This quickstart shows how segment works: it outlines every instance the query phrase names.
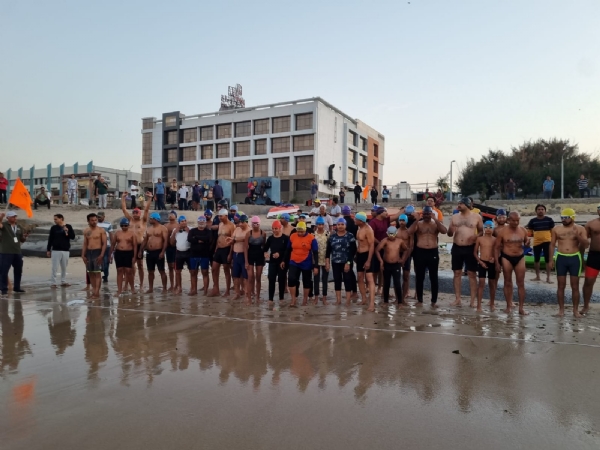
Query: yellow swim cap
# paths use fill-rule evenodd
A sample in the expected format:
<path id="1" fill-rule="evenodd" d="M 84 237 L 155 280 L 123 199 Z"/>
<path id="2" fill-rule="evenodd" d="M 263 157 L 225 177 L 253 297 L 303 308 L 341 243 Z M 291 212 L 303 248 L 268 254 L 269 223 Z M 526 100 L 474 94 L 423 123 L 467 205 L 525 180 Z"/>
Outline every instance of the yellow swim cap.
<path id="1" fill-rule="evenodd" d="M 302 230 L 305 231 L 307 229 L 306 224 L 305 222 L 300 222 L 296 225 L 296 229 L 298 230 Z"/>
<path id="2" fill-rule="evenodd" d="M 566 208 L 561 211 L 561 217 L 570 217 L 574 219 L 575 217 L 575 211 L 571 208 Z"/>

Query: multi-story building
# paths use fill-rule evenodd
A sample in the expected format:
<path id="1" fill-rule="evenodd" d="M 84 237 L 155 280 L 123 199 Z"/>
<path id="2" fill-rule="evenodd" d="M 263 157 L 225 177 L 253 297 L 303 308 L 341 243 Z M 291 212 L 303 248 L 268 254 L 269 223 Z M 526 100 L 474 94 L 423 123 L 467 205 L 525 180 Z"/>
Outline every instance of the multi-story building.
<path id="1" fill-rule="evenodd" d="M 312 180 L 317 180 L 321 195 L 336 194 L 341 186 L 353 186 L 357 180 L 362 186 L 375 184 L 380 190 L 383 173 L 385 140 L 383 135 L 359 120 L 349 116 L 319 97 L 187 116 L 177 111 L 164 113 L 160 121 L 153 117 L 142 118 L 142 182 L 151 183 L 162 177 L 165 181 L 174 179 L 188 183 L 198 180 L 232 180 L 235 201 L 247 193 L 247 182 L 250 177 L 278 177 L 281 181 L 281 200 L 286 201 L 294 199 L 300 201 L 308 197 Z"/>

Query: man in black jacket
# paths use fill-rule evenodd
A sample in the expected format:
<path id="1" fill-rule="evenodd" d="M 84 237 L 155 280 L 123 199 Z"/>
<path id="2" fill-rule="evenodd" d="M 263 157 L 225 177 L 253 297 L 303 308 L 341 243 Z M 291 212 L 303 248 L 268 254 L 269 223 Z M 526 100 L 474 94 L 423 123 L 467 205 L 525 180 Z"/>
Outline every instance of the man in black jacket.
<path id="1" fill-rule="evenodd" d="M 55 225 L 52 226 L 49 233 L 47 248 L 47 256 L 51 258 L 52 262 L 51 281 L 51 288 L 57 288 L 56 275 L 59 265 L 61 270 L 61 286 L 71 286 L 66 281 L 66 273 L 70 252 L 71 240 L 75 239 L 74 231 L 70 224 L 64 224 L 64 216 L 61 214 L 54 214 L 54 221 Z"/>
<path id="2" fill-rule="evenodd" d="M 360 196 L 362 192 L 362 187 L 360 186 L 358 181 L 357 181 L 354 187 L 354 190 L 355 204 L 359 204 L 360 202 Z"/>

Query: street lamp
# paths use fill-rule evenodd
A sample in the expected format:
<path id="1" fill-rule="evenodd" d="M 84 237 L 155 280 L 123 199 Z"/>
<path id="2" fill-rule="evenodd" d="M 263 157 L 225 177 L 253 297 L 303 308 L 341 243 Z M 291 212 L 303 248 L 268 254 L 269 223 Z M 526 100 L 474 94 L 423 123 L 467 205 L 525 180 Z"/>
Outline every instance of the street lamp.
<path id="1" fill-rule="evenodd" d="M 452 160 L 451 163 L 450 170 L 450 174 L 449 199 L 451 203 L 453 200 L 453 192 L 452 188 L 453 184 L 453 163 L 455 163 L 455 160 Z"/>
<path id="2" fill-rule="evenodd" d="M 564 154 L 567 148 L 567 146 L 565 143 L 563 150 L 561 154 L 561 199 L 564 199 Z"/>

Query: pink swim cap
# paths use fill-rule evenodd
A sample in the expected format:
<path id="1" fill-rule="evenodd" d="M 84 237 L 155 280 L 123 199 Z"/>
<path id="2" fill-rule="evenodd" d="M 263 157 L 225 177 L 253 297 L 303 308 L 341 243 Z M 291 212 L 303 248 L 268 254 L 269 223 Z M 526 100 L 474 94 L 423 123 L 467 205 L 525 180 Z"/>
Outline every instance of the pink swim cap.
<path id="1" fill-rule="evenodd" d="M 251 219 L 251 223 L 254 224 L 260 224 L 260 222 L 261 222 L 259 217 L 257 216 L 253 216 Z"/>

